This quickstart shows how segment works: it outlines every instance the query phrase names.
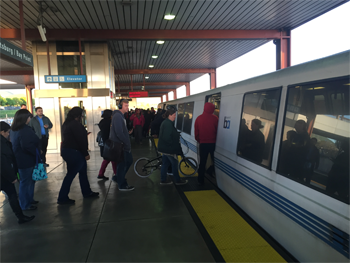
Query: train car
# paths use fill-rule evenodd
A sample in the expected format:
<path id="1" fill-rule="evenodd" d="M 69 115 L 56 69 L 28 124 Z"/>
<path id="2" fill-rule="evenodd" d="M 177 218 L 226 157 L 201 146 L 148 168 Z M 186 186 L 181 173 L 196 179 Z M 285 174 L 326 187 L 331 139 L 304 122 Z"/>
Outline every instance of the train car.
<path id="1" fill-rule="evenodd" d="M 205 102 L 215 103 L 215 113 L 219 118 L 215 155 L 215 170 L 217 186 L 300 262 L 349 262 L 349 155 L 350 119 L 349 96 L 350 82 L 349 71 L 350 52 L 346 51 L 335 55 L 298 65 L 191 96 L 159 104 L 159 108 L 164 108 L 167 104 L 177 105 L 178 111 L 175 125 L 191 148 L 188 155 L 198 159 L 198 146 L 194 136 L 194 125 L 196 118 L 203 112 Z"/>

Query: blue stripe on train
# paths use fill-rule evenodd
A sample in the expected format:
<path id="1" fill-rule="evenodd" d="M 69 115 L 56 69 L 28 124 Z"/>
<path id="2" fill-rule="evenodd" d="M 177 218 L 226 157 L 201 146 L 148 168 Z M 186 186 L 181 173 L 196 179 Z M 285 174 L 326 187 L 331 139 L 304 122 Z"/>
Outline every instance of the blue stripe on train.
<path id="1" fill-rule="evenodd" d="M 285 198 L 249 177 L 217 158 L 215 158 L 215 166 L 229 176 L 244 186 L 258 196 L 282 213 L 307 230 L 319 238 L 339 252 L 348 258 L 349 258 L 349 235 L 336 228 L 327 222 Z M 333 235 L 337 233 L 337 236 Z"/>

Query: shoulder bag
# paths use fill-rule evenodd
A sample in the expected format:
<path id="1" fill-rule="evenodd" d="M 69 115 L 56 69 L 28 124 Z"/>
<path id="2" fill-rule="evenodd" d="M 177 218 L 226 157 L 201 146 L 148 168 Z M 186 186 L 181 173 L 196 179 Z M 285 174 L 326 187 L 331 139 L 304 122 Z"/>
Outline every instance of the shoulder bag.
<path id="1" fill-rule="evenodd" d="M 104 142 L 103 157 L 103 158 L 107 160 L 116 162 L 117 164 L 123 161 L 124 159 L 124 145 L 121 143 L 113 141 L 111 139 L 109 139 Z M 115 131 L 113 130 L 115 129 L 111 128 L 111 133 Z"/>
<path id="2" fill-rule="evenodd" d="M 36 149 L 36 166 L 35 166 L 32 174 L 32 178 L 34 181 L 38 181 L 43 180 L 49 178 L 47 177 L 47 173 L 46 171 L 43 163 L 39 162 L 38 162 L 40 155 L 39 151 L 40 150 Z"/>

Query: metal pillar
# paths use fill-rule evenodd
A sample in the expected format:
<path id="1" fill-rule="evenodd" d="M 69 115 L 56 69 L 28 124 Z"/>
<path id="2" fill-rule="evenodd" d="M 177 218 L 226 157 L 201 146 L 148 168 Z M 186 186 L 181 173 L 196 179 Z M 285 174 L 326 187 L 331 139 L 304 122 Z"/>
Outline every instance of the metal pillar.
<path id="1" fill-rule="evenodd" d="M 217 87 L 216 82 L 216 69 L 212 69 L 210 73 L 210 89 L 215 89 Z"/>
<path id="2" fill-rule="evenodd" d="M 83 67 L 82 56 L 81 40 L 81 39 L 79 36 L 79 46 L 80 60 L 80 71 L 81 69 L 80 75 L 84 75 Z"/>
<path id="3" fill-rule="evenodd" d="M 163 96 L 159 97 L 161 98 L 161 103 L 163 103 Z"/>
<path id="4" fill-rule="evenodd" d="M 175 90 L 174 88 L 173 93 L 174 100 L 178 98 L 177 97 L 176 88 Z"/>
<path id="5" fill-rule="evenodd" d="M 130 75 L 131 79 L 131 91 L 133 91 L 133 79 L 132 75 Z"/>
<path id="6" fill-rule="evenodd" d="M 32 87 L 30 86 L 25 86 L 26 93 L 27 107 L 28 111 L 30 111 L 33 115 L 33 111 L 32 96 Z"/>
<path id="7" fill-rule="evenodd" d="M 119 79 L 119 75 L 117 75 L 118 87 L 118 94 L 120 94 L 120 86 Z"/>
<path id="8" fill-rule="evenodd" d="M 187 83 L 186 83 L 185 87 L 186 85 L 186 96 L 190 96 L 190 82 L 189 82 Z"/>
<path id="9" fill-rule="evenodd" d="M 26 50 L 25 33 L 24 23 L 23 6 L 23 0 L 19 0 L 19 9 L 20 19 L 21 35 L 22 49 L 25 50 Z"/>
<path id="10" fill-rule="evenodd" d="M 50 56 L 49 52 L 50 54 L 49 49 L 49 42 L 48 40 L 46 41 L 47 53 L 48 68 L 48 75 L 51 75 L 51 71 L 50 60 Z"/>
<path id="11" fill-rule="evenodd" d="M 275 38 L 274 43 L 276 46 L 276 70 L 286 68 L 291 66 L 291 31 L 289 30 L 284 30 L 286 31 L 281 31 L 281 35 L 280 39 L 276 39 Z"/>
<path id="12" fill-rule="evenodd" d="M 166 95 L 166 101 L 168 102 L 169 101 L 168 94 L 169 93 L 164 94 Z"/>

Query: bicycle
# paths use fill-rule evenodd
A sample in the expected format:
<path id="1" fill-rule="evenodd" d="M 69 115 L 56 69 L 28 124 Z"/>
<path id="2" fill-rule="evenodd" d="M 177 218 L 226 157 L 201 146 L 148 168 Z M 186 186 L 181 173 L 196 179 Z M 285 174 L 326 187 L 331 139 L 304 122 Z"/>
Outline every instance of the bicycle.
<path id="1" fill-rule="evenodd" d="M 154 142 L 153 137 L 152 140 L 156 149 L 157 154 L 156 158 L 151 159 L 144 157 L 140 158 L 135 162 L 134 166 L 134 170 L 137 175 L 142 178 L 146 178 L 148 177 L 156 170 L 162 165 L 162 156 L 158 153 L 157 148 Z M 180 136 L 184 142 L 184 143 L 186 147 L 186 152 L 181 154 L 180 153 L 181 159 L 179 163 L 178 168 L 180 172 L 183 176 L 188 177 L 192 176 L 196 174 L 198 170 L 198 166 L 197 162 L 194 158 L 184 156 L 188 153 L 189 149 L 187 142 Z"/>

